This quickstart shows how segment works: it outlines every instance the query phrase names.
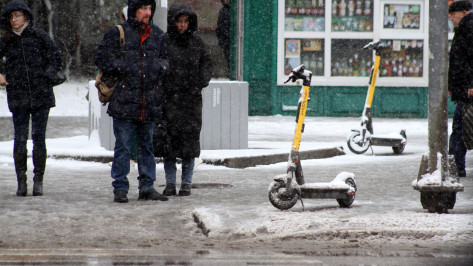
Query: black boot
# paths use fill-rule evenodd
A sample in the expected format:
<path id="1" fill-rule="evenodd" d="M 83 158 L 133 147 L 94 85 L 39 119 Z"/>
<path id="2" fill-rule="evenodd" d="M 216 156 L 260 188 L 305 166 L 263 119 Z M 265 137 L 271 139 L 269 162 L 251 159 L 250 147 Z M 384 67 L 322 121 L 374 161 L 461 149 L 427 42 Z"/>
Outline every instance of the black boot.
<path id="1" fill-rule="evenodd" d="M 27 168 L 27 150 L 25 149 L 14 149 L 13 154 L 15 166 L 16 175 L 17 175 L 18 188 L 16 194 L 18 196 L 26 196 L 27 194 L 27 178 L 26 174 Z"/>
<path id="2" fill-rule="evenodd" d="M 168 196 L 175 196 L 177 194 L 176 191 L 176 184 L 172 183 L 166 183 L 166 186 L 164 190 L 163 191 L 163 195 Z"/>
<path id="3" fill-rule="evenodd" d="M 191 195 L 191 184 L 182 184 L 178 194 L 180 196 L 187 196 Z"/>
<path id="4" fill-rule="evenodd" d="M 33 150 L 34 177 L 33 179 L 34 183 L 33 188 L 33 196 L 42 196 L 43 194 L 43 178 L 45 170 L 47 154 L 47 150 L 45 149 L 41 149 L 37 150 Z"/>
<path id="5" fill-rule="evenodd" d="M 169 198 L 165 196 L 156 191 L 153 187 L 152 189 L 145 191 L 139 191 L 139 195 L 138 200 L 154 200 L 167 201 L 168 199 Z"/>

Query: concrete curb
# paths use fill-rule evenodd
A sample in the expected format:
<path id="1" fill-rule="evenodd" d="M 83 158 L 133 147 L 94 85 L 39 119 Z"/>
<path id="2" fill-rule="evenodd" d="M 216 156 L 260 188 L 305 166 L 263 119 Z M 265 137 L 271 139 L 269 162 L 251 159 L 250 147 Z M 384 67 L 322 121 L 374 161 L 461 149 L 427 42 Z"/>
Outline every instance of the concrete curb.
<path id="1" fill-rule="evenodd" d="M 218 159 L 203 159 L 203 163 L 212 165 L 225 166 L 231 168 L 242 168 L 253 167 L 259 165 L 268 165 L 288 161 L 288 153 L 283 153 L 281 154 L 276 154 L 253 156 Z M 338 147 L 313 150 L 301 151 L 300 156 L 302 160 L 328 158 L 341 155 L 345 155 L 342 145 Z M 50 155 L 49 157 L 57 159 L 71 159 L 79 161 L 90 161 L 94 162 L 107 163 L 112 161 L 114 157 L 108 156 L 85 156 L 63 155 Z M 159 157 L 158 162 L 163 161 Z"/>
<path id="2" fill-rule="evenodd" d="M 209 161 L 203 160 L 206 164 L 220 165 L 225 166 L 231 168 L 242 168 L 253 167 L 257 165 L 266 165 L 273 164 L 281 162 L 287 162 L 289 154 L 287 152 L 282 154 L 263 155 L 257 156 L 245 157 L 225 158 L 227 159 Z M 300 156 L 301 160 L 311 159 L 315 159 L 328 158 L 341 155 L 345 155 L 342 145 L 338 147 L 323 149 L 303 151 L 300 152 Z"/>

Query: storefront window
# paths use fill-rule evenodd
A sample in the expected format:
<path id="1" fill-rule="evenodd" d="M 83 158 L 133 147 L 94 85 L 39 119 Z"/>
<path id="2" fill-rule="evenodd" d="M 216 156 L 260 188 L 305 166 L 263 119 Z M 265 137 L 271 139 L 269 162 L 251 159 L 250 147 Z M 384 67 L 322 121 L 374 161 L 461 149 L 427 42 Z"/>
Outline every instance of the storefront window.
<path id="1" fill-rule="evenodd" d="M 368 76 L 370 72 L 372 64 L 372 51 L 366 50 L 359 50 L 364 46 L 373 40 L 353 39 L 348 39 L 338 40 L 334 39 L 332 42 L 332 49 L 331 76 Z"/>
<path id="2" fill-rule="evenodd" d="M 381 58 L 379 77 L 423 77 L 423 54 L 424 40 L 382 40 L 384 47 Z"/>
<path id="3" fill-rule="evenodd" d="M 284 74 L 289 75 L 292 69 L 302 64 L 305 65 L 307 70 L 311 71 L 314 76 L 322 76 L 324 73 L 324 54 L 323 50 L 324 46 L 324 40 L 316 39 L 285 39 L 285 61 Z"/>
<path id="4" fill-rule="evenodd" d="M 365 32 L 373 32 L 373 0 L 332 0 L 332 5 L 331 9 L 332 15 L 332 22 L 331 27 L 334 32 L 342 31 Z"/>
<path id="5" fill-rule="evenodd" d="M 324 31 L 325 27 L 325 7 L 324 0 L 285 0 L 285 31 L 298 31 L 315 32 L 319 32 Z"/>
<path id="6" fill-rule="evenodd" d="M 384 12 L 383 29 L 420 29 L 420 25 L 421 21 L 420 12 L 421 6 L 418 4 L 411 5 L 405 4 L 384 4 Z"/>
<path id="7" fill-rule="evenodd" d="M 278 21 L 283 22 L 278 24 L 278 85 L 282 85 L 293 68 L 303 64 L 312 72 L 314 77 L 311 84 L 319 86 L 364 86 L 374 63 L 374 50 L 359 50 L 373 40 L 382 40 L 384 47 L 379 68 L 379 84 L 383 86 L 426 86 L 428 73 L 424 67 L 428 61 L 426 48 L 428 37 L 428 19 L 426 15 L 428 4 L 428 0 L 287 0 L 278 2 Z M 451 22 L 449 28 L 449 40 L 453 37 Z M 396 78 L 396 82 L 392 82 L 392 78 Z"/>

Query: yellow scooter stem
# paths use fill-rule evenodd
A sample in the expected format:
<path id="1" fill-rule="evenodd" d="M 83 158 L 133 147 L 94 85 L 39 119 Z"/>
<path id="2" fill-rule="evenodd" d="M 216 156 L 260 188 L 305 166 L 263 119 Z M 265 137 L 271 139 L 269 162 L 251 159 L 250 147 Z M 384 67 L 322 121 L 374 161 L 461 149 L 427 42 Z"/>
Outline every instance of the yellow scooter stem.
<path id="1" fill-rule="evenodd" d="M 381 56 L 377 53 L 376 52 L 375 63 L 371 71 L 370 86 L 368 92 L 367 99 L 366 97 L 365 107 L 371 108 L 375 90 L 376 83 L 376 79 L 377 79 Z"/>
<path id="2" fill-rule="evenodd" d="M 302 134 L 304 130 L 304 122 L 306 114 L 308 102 L 309 100 L 310 86 L 306 86 L 304 85 L 301 90 L 300 93 L 299 103 L 298 108 L 298 112 L 296 122 L 297 122 L 293 141 L 291 150 L 294 151 L 299 151 Z"/>

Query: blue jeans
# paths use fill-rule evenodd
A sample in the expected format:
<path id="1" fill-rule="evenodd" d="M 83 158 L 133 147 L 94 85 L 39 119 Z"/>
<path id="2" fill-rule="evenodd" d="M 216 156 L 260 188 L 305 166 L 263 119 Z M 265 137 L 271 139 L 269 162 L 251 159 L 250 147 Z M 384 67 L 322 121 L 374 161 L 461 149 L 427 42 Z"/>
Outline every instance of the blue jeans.
<path id="1" fill-rule="evenodd" d="M 465 158 L 467 150 L 463 141 L 462 132 L 462 110 L 466 104 L 462 102 L 456 102 L 456 106 L 453 119 L 452 128 L 452 132 L 450 136 L 449 143 L 449 154 L 454 156 L 457 168 L 457 169 L 461 170 L 465 170 Z"/>
<path id="2" fill-rule="evenodd" d="M 113 129 L 116 140 L 115 145 L 113 162 L 111 172 L 111 177 L 115 180 L 111 183 L 114 188 L 114 193 L 119 190 L 122 190 L 128 192 L 129 188 L 129 183 L 127 176 L 130 171 L 130 165 L 131 151 L 133 148 L 133 135 L 135 134 L 136 138 L 138 170 L 139 174 L 138 178 L 139 182 L 138 190 L 143 191 L 147 191 L 153 189 L 154 183 L 156 179 L 156 165 L 153 148 L 153 133 L 155 126 L 154 122 L 133 121 L 117 119 L 113 118 Z"/>
<path id="3" fill-rule="evenodd" d="M 181 184 L 192 184 L 193 171 L 195 158 L 182 158 L 182 169 Z M 165 173 L 166 183 L 170 183 L 175 184 L 176 182 L 176 158 L 174 157 L 166 157 L 163 159 L 164 163 L 164 167 Z"/>
<path id="4" fill-rule="evenodd" d="M 41 150 L 46 149 L 46 131 L 50 108 L 48 107 L 32 111 L 33 110 L 24 110 L 12 112 L 12 117 L 14 128 L 14 150 L 22 150 L 26 149 L 29 132 L 29 122 L 31 117 L 32 130 L 31 131 L 31 136 L 33 143 L 33 149 Z"/>

